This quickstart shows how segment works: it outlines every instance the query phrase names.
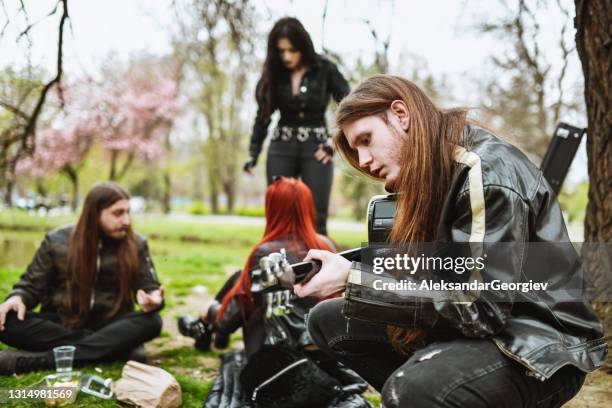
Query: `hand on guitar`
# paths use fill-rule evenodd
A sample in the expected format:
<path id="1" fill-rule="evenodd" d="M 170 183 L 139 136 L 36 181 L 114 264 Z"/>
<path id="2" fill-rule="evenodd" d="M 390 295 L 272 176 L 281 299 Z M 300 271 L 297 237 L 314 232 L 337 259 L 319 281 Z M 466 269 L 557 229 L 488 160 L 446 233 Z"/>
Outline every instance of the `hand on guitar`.
<path id="1" fill-rule="evenodd" d="M 344 290 L 348 278 L 351 262 L 342 256 L 325 250 L 313 250 L 309 251 L 304 261 L 318 260 L 322 264 L 319 272 L 306 282 L 294 285 L 294 292 L 299 297 L 313 296 L 323 298 Z"/>

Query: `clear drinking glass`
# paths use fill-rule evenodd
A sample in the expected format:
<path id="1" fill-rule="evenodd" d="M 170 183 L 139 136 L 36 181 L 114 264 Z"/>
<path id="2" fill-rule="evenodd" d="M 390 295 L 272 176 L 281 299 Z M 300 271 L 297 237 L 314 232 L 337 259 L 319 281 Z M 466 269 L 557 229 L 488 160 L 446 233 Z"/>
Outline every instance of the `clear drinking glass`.
<path id="1" fill-rule="evenodd" d="M 73 363 L 74 358 L 75 346 L 61 346 L 53 348 L 56 370 L 58 372 L 68 372 L 72 371 Z"/>

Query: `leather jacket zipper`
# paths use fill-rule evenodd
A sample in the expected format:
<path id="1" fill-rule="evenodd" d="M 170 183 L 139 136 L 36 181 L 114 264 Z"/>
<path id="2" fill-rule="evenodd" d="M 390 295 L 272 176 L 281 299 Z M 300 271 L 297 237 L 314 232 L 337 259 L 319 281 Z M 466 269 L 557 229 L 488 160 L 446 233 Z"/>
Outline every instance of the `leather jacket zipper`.
<path id="1" fill-rule="evenodd" d="M 498 348 L 503 354 L 524 366 L 529 369 L 532 375 L 537 379 L 541 381 L 546 381 L 546 376 L 542 372 L 525 360 L 517 356 L 508 350 L 497 340 L 493 339 L 494 342 Z"/>
<path id="2" fill-rule="evenodd" d="M 98 249 L 96 263 L 96 270 L 94 279 L 94 283 L 91 289 L 90 302 L 90 311 L 94 309 L 93 308 L 95 303 L 95 289 L 96 285 L 101 262 L 100 254 L 101 248 L 101 242 L 98 246 Z"/>
<path id="3" fill-rule="evenodd" d="M 254 389 L 252 396 L 252 400 L 256 402 L 256 397 L 259 390 L 275 380 L 280 376 L 290 370 L 297 366 L 308 362 L 308 358 L 303 358 L 292 363 L 275 374 L 264 381 Z"/>

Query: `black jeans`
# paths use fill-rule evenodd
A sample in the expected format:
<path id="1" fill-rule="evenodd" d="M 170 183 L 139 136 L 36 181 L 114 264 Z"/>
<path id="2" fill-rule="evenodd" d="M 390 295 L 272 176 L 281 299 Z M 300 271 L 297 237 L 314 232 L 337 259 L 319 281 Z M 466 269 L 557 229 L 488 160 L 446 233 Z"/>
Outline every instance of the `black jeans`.
<path id="1" fill-rule="evenodd" d="M 0 332 L 0 341 L 14 348 L 30 351 L 49 351 L 55 347 L 65 345 L 72 345 L 76 347 L 74 359 L 75 366 L 104 361 L 111 361 L 125 358 L 130 351 L 141 344 L 154 338 L 160 334 L 162 326 L 162 320 L 158 313 L 154 312 L 147 313 L 133 312 L 122 315 L 105 322 L 91 323 L 79 329 L 71 330 L 62 325 L 60 317 L 56 314 L 27 312 L 24 321 L 18 320 L 15 312 L 9 312 L 6 319 L 5 330 Z"/>
<path id="2" fill-rule="evenodd" d="M 333 178 L 333 161 L 323 165 L 314 156 L 320 142 L 315 139 L 299 142 L 295 137 L 288 141 L 276 140 L 271 142 L 268 152 L 267 165 L 267 181 L 270 185 L 274 176 L 299 177 L 311 190 L 315 204 L 317 216 L 316 225 L 318 233 L 328 235 L 326 230 L 329 203 Z"/>
<path id="3" fill-rule="evenodd" d="M 343 299 L 332 299 L 318 304 L 310 313 L 308 323 L 311 336 L 321 349 L 354 370 L 380 392 L 385 407 L 509 407 L 558 407 L 568 401 L 578 392 L 584 381 L 585 374 L 573 366 L 565 366 L 549 379 L 543 382 L 527 375 L 524 367 L 504 356 L 491 340 L 461 338 L 433 343 L 418 351 L 408 358 L 402 358 L 391 349 L 384 325 L 352 319 L 348 320 L 341 313 Z"/>

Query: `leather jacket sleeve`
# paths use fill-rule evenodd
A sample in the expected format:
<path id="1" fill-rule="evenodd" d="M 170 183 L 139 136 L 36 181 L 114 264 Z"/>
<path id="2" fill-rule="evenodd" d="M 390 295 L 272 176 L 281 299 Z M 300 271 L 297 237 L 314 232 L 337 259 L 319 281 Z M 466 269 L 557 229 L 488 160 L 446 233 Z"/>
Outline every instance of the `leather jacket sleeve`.
<path id="1" fill-rule="evenodd" d="M 265 114 L 262 106 L 263 104 L 262 97 L 260 94 L 261 81 L 256 86 L 256 98 L 258 106 L 257 112 L 251 135 L 249 147 L 249 153 L 250 157 L 256 160 L 261 152 L 264 141 L 266 137 L 271 120 L 270 115 L 276 108 L 272 108 L 270 114 Z"/>
<path id="2" fill-rule="evenodd" d="M 21 276 L 19 280 L 13 287 L 7 298 L 17 295 L 21 297 L 28 310 L 32 309 L 38 305 L 42 296 L 46 289 L 51 272 L 52 273 L 54 266 L 52 255 L 52 245 L 50 237 L 46 235 L 44 240 L 36 252 L 33 259 L 25 271 Z"/>
<path id="3" fill-rule="evenodd" d="M 478 293 L 455 290 L 443 292 L 443 297 L 430 290 L 389 291 L 380 289 L 374 281 L 396 282 L 395 274 L 372 274 L 372 267 L 353 262 L 346 289 L 344 314 L 348 317 L 379 321 L 410 328 L 418 327 L 428 329 L 437 324 L 453 327 L 467 337 L 483 337 L 492 335 L 503 328 L 512 308 L 513 296 L 508 292 L 495 292 L 490 290 Z M 496 279 L 505 282 L 518 282 L 525 262 L 525 258 L 529 209 L 528 203 L 510 188 L 492 185 L 481 187 L 480 194 L 466 187 L 456 195 L 448 213 L 443 215 L 443 221 L 454 243 L 468 243 L 473 257 L 479 256 L 486 252 L 498 250 L 512 251 L 494 259 L 488 259 L 482 270 L 472 269 L 468 281 L 477 280 L 486 282 Z M 434 272 L 428 279 L 439 282 L 443 278 Z M 447 281 L 457 274 L 451 272 L 443 277 Z M 413 280 L 409 274 L 400 278 L 405 282 Z M 415 282 L 418 288 L 420 282 Z"/>
<path id="4" fill-rule="evenodd" d="M 338 103 L 350 92 L 350 88 L 348 83 L 341 73 L 339 71 L 336 65 L 330 62 L 330 66 L 328 74 L 328 86 L 331 94 L 334 100 Z"/>
<path id="5" fill-rule="evenodd" d="M 160 287 L 160 283 L 158 279 L 155 267 L 150 254 L 147 241 L 143 240 L 138 249 L 139 265 L 137 279 L 136 290 L 141 289 L 147 292 L 155 290 Z M 157 310 L 163 309 L 165 302 L 164 301 Z"/>

